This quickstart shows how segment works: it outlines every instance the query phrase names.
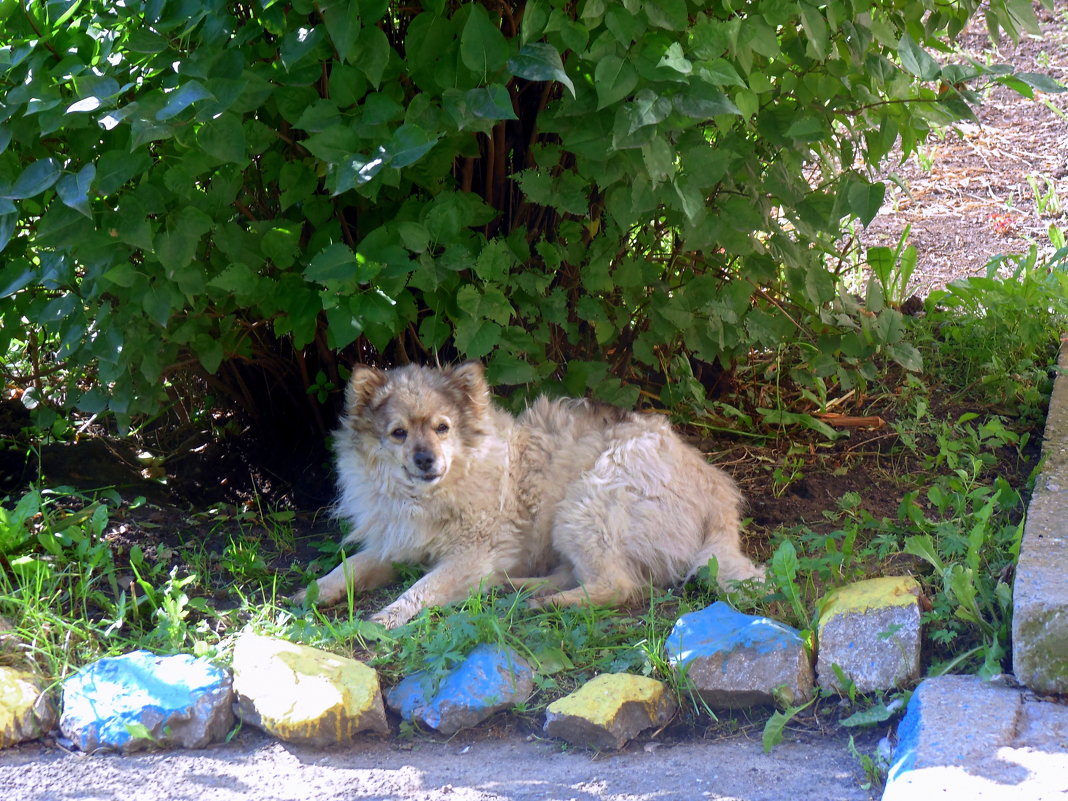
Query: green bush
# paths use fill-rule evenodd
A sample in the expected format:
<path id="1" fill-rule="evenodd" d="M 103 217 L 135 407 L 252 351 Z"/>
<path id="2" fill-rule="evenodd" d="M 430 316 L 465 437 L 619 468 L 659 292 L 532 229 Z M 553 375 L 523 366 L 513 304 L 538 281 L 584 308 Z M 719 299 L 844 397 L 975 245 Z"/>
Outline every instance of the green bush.
<path id="1" fill-rule="evenodd" d="M 667 405 L 678 405 L 750 356 L 791 345 L 794 380 L 809 385 L 864 381 L 879 353 L 913 370 L 920 364 L 895 307 L 871 296 L 864 311 L 837 286 L 838 242 L 848 221 L 870 222 L 885 196 L 872 170 L 897 144 L 907 156 L 932 127 L 969 117 L 975 80 L 1004 82 L 1024 93 L 1057 87 L 1042 75 L 1014 74 L 1010 67 L 950 63 L 943 53 L 980 4 L 916 0 L 789 2 L 785 0 L 553 0 L 403 3 L 386 0 L 205 1 L 0 0 L 0 351 L 23 386 L 66 369 L 52 400 L 127 420 L 209 391 L 261 416 L 317 407 L 343 380 L 345 363 L 484 358 L 493 383 L 538 384 L 630 404 L 644 385 Z M 990 30 L 1017 34 L 1035 23 L 1027 0 L 992 0 L 985 13 Z"/>

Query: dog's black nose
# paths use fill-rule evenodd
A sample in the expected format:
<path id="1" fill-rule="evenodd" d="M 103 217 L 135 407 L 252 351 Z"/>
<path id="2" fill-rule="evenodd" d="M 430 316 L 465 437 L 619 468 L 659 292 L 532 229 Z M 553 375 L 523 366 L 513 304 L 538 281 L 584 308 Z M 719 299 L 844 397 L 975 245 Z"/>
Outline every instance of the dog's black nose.
<path id="1" fill-rule="evenodd" d="M 415 466 L 424 473 L 432 471 L 435 465 L 435 456 L 432 452 L 424 450 L 420 450 L 415 452 L 413 459 Z"/>

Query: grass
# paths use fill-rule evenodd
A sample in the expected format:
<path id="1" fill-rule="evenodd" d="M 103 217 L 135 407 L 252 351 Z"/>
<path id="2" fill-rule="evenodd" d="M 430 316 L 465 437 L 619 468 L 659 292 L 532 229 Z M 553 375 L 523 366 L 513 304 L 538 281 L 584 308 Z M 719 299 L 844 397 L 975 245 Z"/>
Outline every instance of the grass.
<path id="1" fill-rule="evenodd" d="M 220 506 L 188 517 L 188 529 L 153 545 L 125 542 L 115 534 L 144 501 L 125 502 L 112 490 L 85 495 L 69 489 L 38 487 L 2 502 L 0 520 L 0 662 L 32 665 L 58 681 L 92 659 L 141 647 L 160 652 L 190 652 L 226 661 L 235 634 L 248 628 L 359 656 L 379 670 L 388 686 L 417 669 L 444 675 L 478 642 L 505 643 L 530 661 L 537 671 L 536 693 L 516 714 L 534 721 L 546 705 L 600 672 L 636 672 L 669 681 L 693 726 L 716 720 L 664 658 L 663 642 L 677 617 L 722 597 L 706 575 L 672 591 L 654 593 L 641 609 L 529 610 L 520 595 L 492 591 L 450 608 L 430 610 L 391 633 L 362 619 L 383 598 L 352 595 L 340 610 L 294 609 L 281 595 L 333 565 L 339 554 L 333 537 L 314 539 L 322 555 L 312 566 L 297 558 L 303 537 L 293 511 Z M 1068 316 L 1068 275 L 1040 265 L 1034 253 L 993 264 L 989 276 L 958 282 L 928 298 L 925 315 L 909 320 L 909 337 L 922 351 L 926 369 L 918 375 L 889 370 L 868 389 L 868 403 L 892 422 L 872 456 L 880 467 L 880 479 L 899 500 L 895 514 L 872 515 L 864 491 L 851 490 L 829 501 L 817 519 L 757 532 L 769 557 L 770 581 L 730 596 L 741 611 L 771 616 L 812 634 L 819 598 L 837 586 L 882 573 L 914 572 L 931 604 L 924 616 L 928 674 L 969 671 L 990 675 L 1007 667 L 1011 613 L 1011 572 L 1019 547 L 1028 484 L 1000 478 L 999 464 L 1024 462 L 1037 441 L 1051 384 L 1060 330 Z M 776 497 L 813 472 L 849 471 L 829 464 L 830 451 L 818 431 L 774 421 L 748 432 L 777 438 L 759 469 Z M 905 692 L 865 698 L 847 692 L 844 725 L 879 725 L 900 709 Z M 778 712 L 768 720 L 764 742 L 772 744 L 802 711 L 801 707 Z M 740 448 L 755 448 L 743 431 Z"/>

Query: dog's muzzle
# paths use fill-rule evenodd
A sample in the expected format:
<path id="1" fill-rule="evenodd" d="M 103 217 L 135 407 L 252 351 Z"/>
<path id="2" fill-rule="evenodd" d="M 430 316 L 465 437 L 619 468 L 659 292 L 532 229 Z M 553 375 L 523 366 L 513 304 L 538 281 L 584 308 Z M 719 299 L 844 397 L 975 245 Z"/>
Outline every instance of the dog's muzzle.
<path id="1" fill-rule="evenodd" d="M 443 473 L 439 468 L 437 458 L 433 452 L 426 450 L 419 450 L 414 453 L 412 461 L 415 469 L 414 471 L 408 471 L 410 476 L 414 479 L 428 483 L 434 482 L 441 478 Z"/>

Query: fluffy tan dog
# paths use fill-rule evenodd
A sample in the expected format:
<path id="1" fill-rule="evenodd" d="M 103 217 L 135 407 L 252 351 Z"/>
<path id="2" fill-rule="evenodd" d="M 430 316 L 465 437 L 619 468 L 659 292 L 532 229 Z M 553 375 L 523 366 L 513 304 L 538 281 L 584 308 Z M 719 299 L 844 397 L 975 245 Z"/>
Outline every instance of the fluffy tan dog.
<path id="1" fill-rule="evenodd" d="M 717 557 L 721 584 L 764 576 L 739 546 L 739 493 L 732 480 L 689 446 L 662 419 L 580 400 L 537 399 L 518 419 L 494 406 L 479 363 L 443 369 L 408 366 L 389 371 L 360 367 L 353 372 L 346 396 L 346 413 L 336 439 L 340 497 L 336 512 L 352 526 L 346 540 L 361 544 L 361 550 L 317 582 L 319 601 L 332 604 L 345 596 L 347 582 L 359 591 L 379 587 L 393 580 L 395 563 L 423 563 L 430 570 L 398 599 L 371 618 L 391 628 L 405 623 L 423 608 L 457 602 L 477 590 L 504 583 L 538 590 L 534 604 L 621 604 L 635 599 L 651 586 L 663 587 L 677 583 Z"/>

